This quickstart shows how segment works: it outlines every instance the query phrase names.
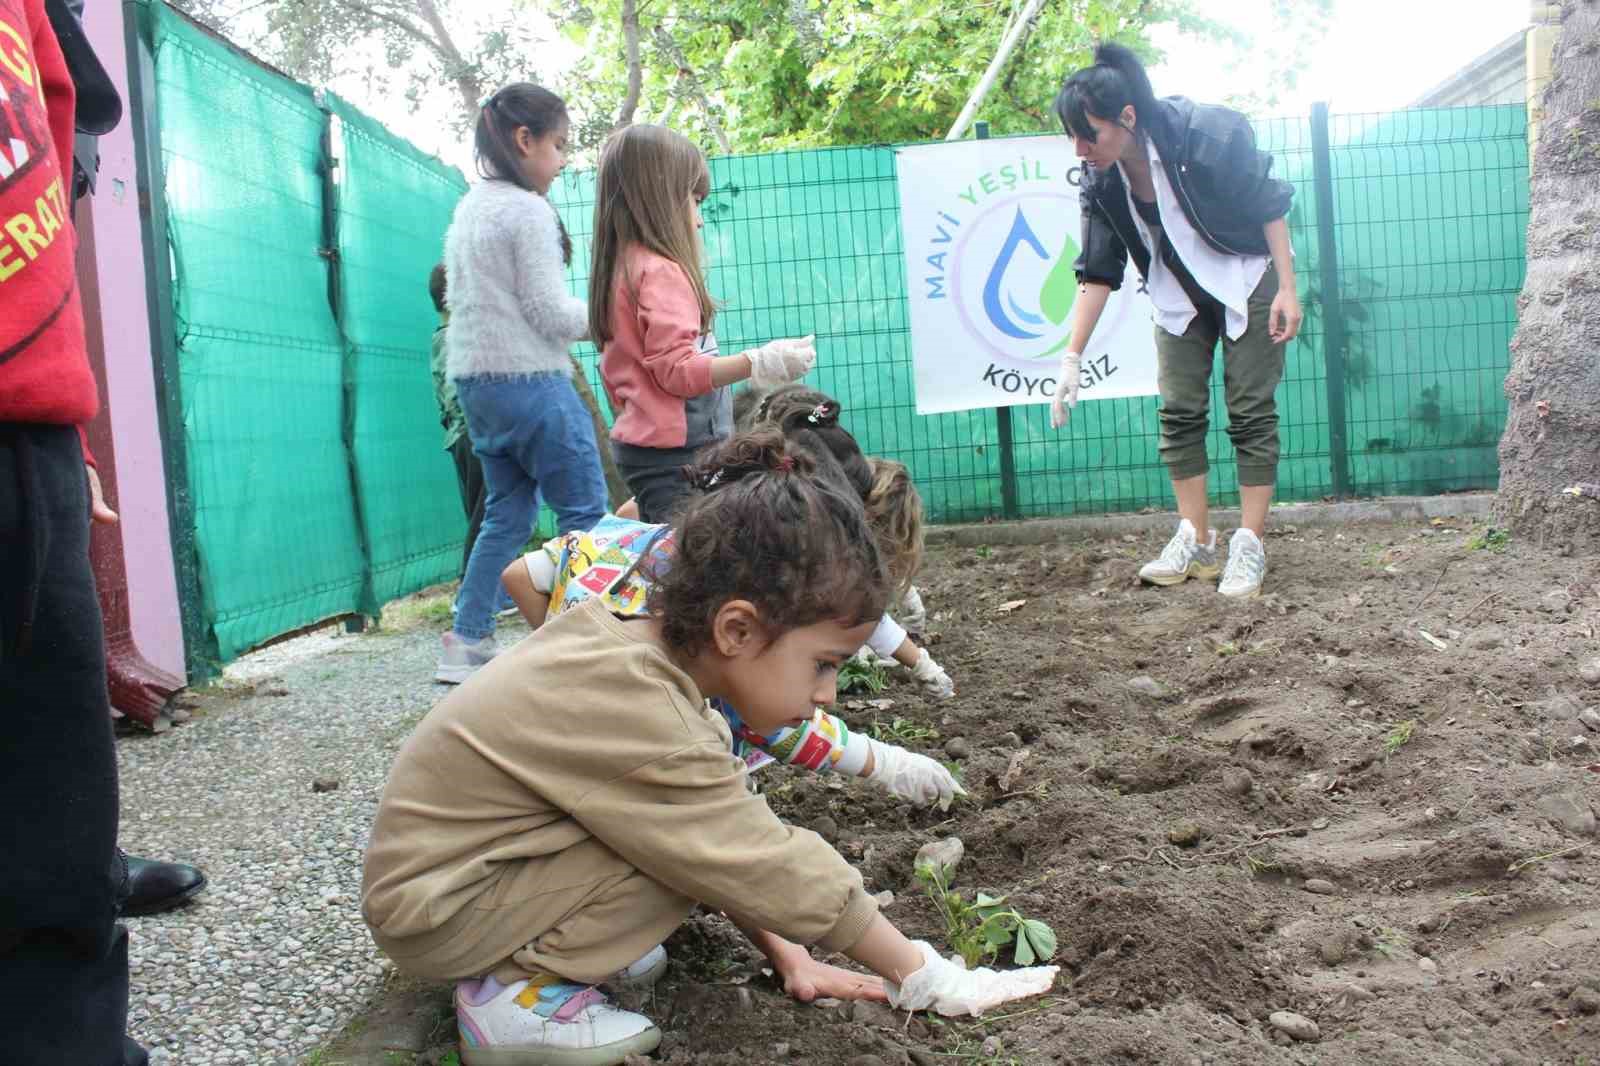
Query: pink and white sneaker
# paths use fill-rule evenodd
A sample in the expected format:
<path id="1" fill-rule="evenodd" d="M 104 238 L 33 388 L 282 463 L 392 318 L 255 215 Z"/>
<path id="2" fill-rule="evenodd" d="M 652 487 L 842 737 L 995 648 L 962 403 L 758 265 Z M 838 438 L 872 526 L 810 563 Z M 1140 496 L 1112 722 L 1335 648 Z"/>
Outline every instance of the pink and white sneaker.
<path id="1" fill-rule="evenodd" d="M 443 649 L 435 675 L 435 681 L 451 684 L 459 684 L 467 680 L 473 673 L 491 660 L 498 651 L 492 636 L 470 641 L 460 636 L 452 630 L 442 634 Z"/>
<path id="2" fill-rule="evenodd" d="M 595 986 L 567 983 L 552 974 L 503 986 L 492 977 L 458 983 L 455 997 L 461 1059 L 465 1066 L 617 1066 L 629 1055 L 653 1052 L 661 1040 L 661 1031 L 645 1016 L 616 1008 Z"/>

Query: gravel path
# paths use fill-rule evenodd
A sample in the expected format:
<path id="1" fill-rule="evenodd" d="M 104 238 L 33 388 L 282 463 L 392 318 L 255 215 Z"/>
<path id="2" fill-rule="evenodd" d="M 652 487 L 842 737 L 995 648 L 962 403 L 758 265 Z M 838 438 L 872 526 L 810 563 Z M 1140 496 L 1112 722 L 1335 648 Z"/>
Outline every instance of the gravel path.
<path id="1" fill-rule="evenodd" d="M 370 1002 L 388 973 L 358 914 L 361 860 L 387 770 L 403 738 L 445 690 L 430 681 L 442 623 L 412 615 L 411 627 L 353 636 L 329 629 L 265 650 L 230 667 L 222 684 L 198 693 L 193 720 L 159 736 L 130 736 L 118 740 L 122 793 L 121 846 L 141 856 L 196 863 L 211 882 L 193 905 L 168 914 L 130 920 L 132 982 L 129 1029 L 163 1066 L 272 1065 L 292 1063 L 340 1029 Z M 336 791 L 313 793 L 314 778 L 338 779 Z M 521 634 L 502 627 L 502 645 Z"/>

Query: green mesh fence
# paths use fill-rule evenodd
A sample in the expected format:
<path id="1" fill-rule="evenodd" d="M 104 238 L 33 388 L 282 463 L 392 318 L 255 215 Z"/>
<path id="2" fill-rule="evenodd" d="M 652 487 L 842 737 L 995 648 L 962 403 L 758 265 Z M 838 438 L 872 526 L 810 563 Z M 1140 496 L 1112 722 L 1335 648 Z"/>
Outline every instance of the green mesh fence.
<path id="1" fill-rule="evenodd" d="M 268 70 L 159 3 L 136 8 L 152 56 L 170 261 L 180 417 L 168 417 L 169 430 L 181 428 L 186 484 L 174 487 L 190 504 L 201 602 L 199 660 L 227 660 L 252 646 L 326 618 L 374 611 L 382 601 L 456 575 L 465 526 L 433 399 L 427 354 L 435 319 L 425 286 L 453 205 L 466 185 L 457 171 L 427 159 L 340 100 L 331 101 L 342 146 L 337 215 L 329 214 L 326 135 L 332 119 L 309 89 Z"/>
<path id="2" fill-rule="evenodd" d="M 358 502 L 369 542 L 372 591 L 376 605 L 457 574 L 466 527 L 453 462 L 444 449 L 429 362 L 431 336 L 439 321 L 425 287 L 429 271 L 441 256 L 443 236 L 456 201 L 466 187 L 460 175 L 386 132 L 378 123 L 330 93 L 328 100 L 343 149 L 338 174 L 338 240 L 342 292 L 341 323 L 351 349 L 354 453 Z"/>
<path id="3" fill-rule="evenodd" d="M 176 404 L 166 417 L 186 458 L 174 492 L 192 516 L 204 655 L 222 659 L 329 616 L 373 612 L 383 601 L 455 575 L 464 528 L 451 464 L 442 449 L 427 359 L 434 318 L 424 285 L 463 181 L 336 97 L 318 98 L 156 3 L 136 3 L 154 61 L 154 87 L 162 177 L 156 188 L 170 250 Z M 1297 193 L 1290 224 L 1307 323 L 1290 349 L 1279 398 L 1283 443 L 1279 497 L 1432 492 L 1494 486 L 1507 354 L 1524 267 L 1528 177 L 1523 108 L 1491 107 L 1333 117 L 1320 156 L 1308 120 L 1261 120 L 1257 134 Z M 716 329 L 728 353 L 777 336 L 816 332 L 821 361 L 810 380 L 839 397 L 865 450 L 907 462 L 936 522 L 982 519 L 1003 513 L 1002 465 L 996 412 L 984 410 L 924 417 L 915 415 L 893 149 L 873 146 L 713 159 L 713 193 L 704 206 L 711 289 L 725 303 Z M 1170 489 L 1156 452 L 1158 400 L 1147 397 L 1084 403 L 1064 433 L 1049 431 L 1043 407 L 1011 409 L 1016 514 L 1047 515 L 1171 506 Z M 569 281 L 585 293 L 594 175 L 569 173 L 552 193 L 580 249 Z M 1218 371 L 1213 377 L 1212 496 L 1225 503 L 1238 494 Z M 1322 245 L 1330 233 L 1340 265 L 1339 299 L 1324 292 Z M 1333 199 L 1331 227 L 1318 217 L 1315 186 L 1321 175 Z M 1343 365 L 1344 400 L 1329 407 L 1330 364 Z M 592 346 L 579 352 L 601 396 Z M 1329 324 L 1347 340 L 1329 353 Z"/>
<path id="4" fill-rule="evenodd" d="M 1348 332 L 1345 414 L 1350 491 L 1363 495 L 1493 487 L 1497 476 L 1494 451 L 1505 413 L 1500 391 L 1522 275 L 1528 187 L 1524 108 L 1509 106 L 1335 117 L 1330 158 L 1343 285 L 1337 307 Z M 820 363 L 810 379 L 846 404 L 846 421 L 866 451 L 898 458 L 912 470 L 934 521 L 979 520 L 1003 512 L 997 415 L 987 410 L 918 417 L 914 402 L 893 148 L 829 149 L 711 160 L 713 191 L 703 208 L 711 289 L 725 303 L 716 328 L 723 352 L 731 352 L 779 336 L 816 332 Z M 1052 432 L 1043 406 L 1011 409 L 1019 514 L 1035 516 L 1171 507 L 1170 485 L 1156 452 L 1158 399 L 1145 397 L 1083 403 L 1065 432 Z M 1283 450 L 1279 480 L 1280 499 L 1314 499 L 1333 493 L 1325 334 L 1328 312 L 1321 291 L 1311 126 L 1307 119 L 1258 121 L 1258 137 L 1297 192 L 1290 224 L 1307 323 L 1288 351 L 1279 399 Z M 1212 494 L 1219 503 L 1237 500 L 1237 473 L 1226 435 L 1220 355 L 1213 386 Z M 593 173 L 571 172 L 551 192 L 581 250 L 592 231 Z M 580 255 L 574 266 L 574 292 L 585 292 L 587 266 Z M 586 346 L 581 355 L 596 385 L 595 352 Z"/>
<path id="5" fill-rule="evenodd" d="M 343 342 L 329 308 L 322 244 L 321 140 L 325 121 L 309 90 L 249 64 L 161 6 L 154 7 L 163 172 L 170 227 L 182 413 L 204 614 L 219 656 L 226 660 L 251 645 L 314 620 L 357 610 L 363 587 L 363 563 L 343 441 Z"/>

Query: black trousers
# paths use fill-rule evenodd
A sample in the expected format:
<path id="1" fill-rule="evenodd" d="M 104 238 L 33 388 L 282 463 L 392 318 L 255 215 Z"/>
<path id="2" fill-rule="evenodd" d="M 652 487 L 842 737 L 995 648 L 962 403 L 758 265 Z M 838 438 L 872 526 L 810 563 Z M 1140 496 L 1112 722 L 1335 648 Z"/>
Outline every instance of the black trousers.
<path id="1" fill-rule="evenodd" d="M 116 921 L 127 870 L 117 850 L 118 783 L 107 687 L 101 616 L 89 556 L 88 497 L 82 450 L 72 427 L 0 423 L 0 857 L 0 1003 L 5 1005 L 4 1061 L 14 1066 L 120 1066 L 124 1063 L 124 1034 L 128 1005 L 127 931 Z"/>

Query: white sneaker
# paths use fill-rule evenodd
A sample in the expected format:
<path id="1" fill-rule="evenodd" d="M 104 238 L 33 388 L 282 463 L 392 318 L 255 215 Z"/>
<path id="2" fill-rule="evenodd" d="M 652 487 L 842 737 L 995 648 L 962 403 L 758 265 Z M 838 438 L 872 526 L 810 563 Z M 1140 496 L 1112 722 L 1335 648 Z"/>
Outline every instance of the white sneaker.
<path id="1" fill-rule="evenodd" d="M 663 946 L 659 945 L 650 950 L 640 959 L 614 974 L 602 983 L 610 986 L 614 989 L 646 989 L 654 986 L 664 974 L 668 966 L 668 956 Z"/>
<path id="2" fill-rule="evenodd" d="M 571 984 L 554 977 L 537 981 L 521 981 L 508 986 L 489 985 L 487 1002 L 473 1003 L 490 980 L 458 983 L 455 999 L 461 1057 L 464 1066 L 617 1066 L 629 1055 L 650 1053 L 660 1044 L 661 1032 L 647 1017 L 614 1007 L 594 986 Z"/>
<path id="3" fill-rule="evenodd" d="M 435 681 L 452 684 L 462 683 L 478 669 L 492 659 L 498 650 L 492 637 L 485 637 L 475 641 L 466 640 L 452 631 L 447 631 L 442 636 L 443 650 L 435 675 Z"/>
<path id="4" fill-rule="evenodd" d="M 1139 570 L 1139 577 L 1144 582 L 1160 586 L 1176 585 L 1190 578 L 1215 579 L 1220 571 L 1216 557 L 1216 529 L 1208 530 L 1208 542 L 1199 545 L 1195 528 L 1189 520 L 1182 519 L 1174 535 L 1157 559 L 1146 564 Z"/>
<path id="5" fill-rule="evenodd" d="M 1226 567 L 1218 589 L 1222 595 L 1237 599 L 1253 598 L 1259 595 L 1267 568 L 1263 543 L 1250 529 L 1240 528 L 1231 539 Z"/>

